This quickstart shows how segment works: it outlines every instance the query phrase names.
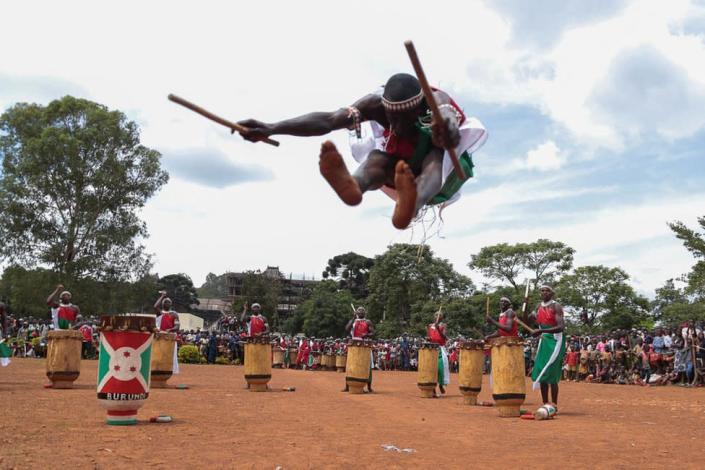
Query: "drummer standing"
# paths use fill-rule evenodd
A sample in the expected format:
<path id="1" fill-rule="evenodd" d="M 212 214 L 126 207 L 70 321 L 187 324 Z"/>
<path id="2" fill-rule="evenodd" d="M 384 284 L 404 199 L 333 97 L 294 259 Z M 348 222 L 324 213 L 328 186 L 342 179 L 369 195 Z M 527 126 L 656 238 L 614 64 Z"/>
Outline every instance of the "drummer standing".
<path id="1" fill-rule="evenodd" d="M 566 349 L 566 341 L 563 333 L 565 326 L 562 306 L 553 300 L 554 292 L 551 286 L 543 285 L 539 288 L 542 301 L 535 314 L 529 317 L 538 324 L 539 328 L 532 334 L 541 336 L 532 373 L 533 385 L 534 390 L 540 386 L 543 404 L 552 403 L 557 409 L 558 394 L 564 356 Z M 548 395 L 549 385 L 551 392 L 551 401 Z M 527 323 L 530 318 L 524 318 Z"/>
<path id="2" fill-rule="evenodd" d="M 160 291 L 160 296 L 154 305 L 155 314 L 157 315 L 156 322 L 156 326 L 159 331 L 164 332 L 175 333 L 179 331 L 180 327 L 180 323 L 178 314 L 172 307 L 172 300 L 165 295 L 167 295 L 166 291 Z M 174 341 L 173 366 L 172 374 L 178 374 L 179 371 L 177 345 Z"/>
<path id="3" fill-rule="evenodd" d="M 59 284 L 47 299 L 47 304 L 51 309 L 52 321 L 55 329 L 58 330 L 62 329 L 63 330 L 71 329 L 72 325 L 80 314 L 80 310 L 78 306 L 71 303 L 72 294 L 68 291 L 62 291 L 58 297 L 59 301 L 57 302 L 56 297 L 59 291 L 65 288 L 63 285 Z"/>
<path id="4" fill-rule="evenodd" d="M 435 321 L 427 326 L 427 335 L 430 341 L 438 345 L 439 346 L 438 369 L 438 381 L 439 389 L 442 394 L 445 394 L 445 386 L 449 384 L 450 374 L 448 356 L 445 346 L 447 342 L 447 338 L 445 333 L 446 325 L 440 321 L 443 319 L 443 313 L 439 310 L 435 315 Z"/>
<path id="5" fill-rule="evenodd" d="M 500 307 L 501 311 L 499 317 L 499 321 L 497 321 L 488 315 L 486 317 L 486 322 L 497 327 L 497 331 L 485 337 L 485 341 L 498 337 L 510 336 L 511 337 L 518 337 L 518 325 L 515 320 L 516 314 L 511 307 L 511 301 L 506 297 L 502 297 L 500 300 Z"/>
<path id="6" fill-rule="evenodd" d="M 353 319 L 350 320 L 346 326 L 346 332 L 350 332 L 351 336 L 353 340 L 362 340 L 370 338 L 374 332 L 374 327 L 371 321 L 365 318 L 366 311 L 365 308 L 360 306 L 355 311 Z M 368 390 L 371 394 L 373 391 L 371 387 L 372 381 L 372 372 L 374 361 L 371 351 L 370 362 L 370 372 L 368 382 Z M 350 391 L 347 382 L 344 391 L 345 392 Z"/>
<path id="7" fill-rule="evenodd" d="M 160 296 L 154 305 L 154 309 L 157 316 L 156 323 L 158 329 L 163 332 L 176 332 L 180 329 L 180 325 L 178 313 L 172 308 L 172 300 L 166 296 L 166 291 L 160 291 Z"/>
<path id="8" fill-rule="evenodd" d="M 251 337 L 260 336 L 269 332 L 269 326 L 266 318 L 261 313 L 261 307 L 259 303 L 253 303 L 251 307 L 252 313 L 247 315 L 248 308 L 247 303 L 244 303 L 243 309 L 240 320 L 241 322 L 246 324 L 247 328 L 247 336 Z"/>

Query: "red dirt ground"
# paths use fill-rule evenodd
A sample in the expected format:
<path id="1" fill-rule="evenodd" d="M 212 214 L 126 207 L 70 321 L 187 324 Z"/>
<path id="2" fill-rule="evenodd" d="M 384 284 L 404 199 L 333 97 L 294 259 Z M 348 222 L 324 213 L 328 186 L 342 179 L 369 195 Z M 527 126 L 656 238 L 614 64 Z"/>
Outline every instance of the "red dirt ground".
<path id="1" fill-rule="evenodd" d="M 375 371 L 372 396 L 343 394 L 344 373 L 274 370 L 269 393 L 251 393 L 244 388 L 243 368 L 232 366 L 183 365 L 181 374 L 170 379 L 169 384 L 189 384 L 189 390 L 153 389 L 136 426 L 118 427 L 104 424 L 105 413 L 98 405 L 95 392 L 96 361 L 84 361 L 74 390 L 43 389 L 46 382 L 44 360 L 15 359 L 9 367 L 0 369 L 0 397 L 2 432 L 0 439 L 0 468 L 140 468 L 262 468 L 266 469 L 331 468 L 510 468 L 514 467 L 627 468 L 705 468 L 705 389 L 561 383 L 560 416 L 548 422 L 498 417 L 496 408 L 464 406 L 457 387 L 457 375 L 452 376 L 448 396 L 440 399 L 420 399 L 414 373 Z M 526 410 L 534 410 L 539 404 L 539 392 L 531 392 L 528 381 Z M 148 423 L 148 417 L 168 413 L 175 421 L 166 424 Z M 382 444 L 414 449 L 413 454 L 384 450 Z M 486 377 L 479 399 L 490 400 Z M 287 386 L 297 387 L 295 392 L 275 391 Z"/>

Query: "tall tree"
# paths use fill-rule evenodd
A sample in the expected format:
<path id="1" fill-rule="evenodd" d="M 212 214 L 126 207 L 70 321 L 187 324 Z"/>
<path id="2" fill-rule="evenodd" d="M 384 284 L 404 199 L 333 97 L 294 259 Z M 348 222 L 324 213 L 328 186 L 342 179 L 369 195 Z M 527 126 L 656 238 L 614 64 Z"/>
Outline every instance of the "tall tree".
<path id="1" fill-rule="evenodd" d="M 192 281 L 188 275 L 181 273 L 177 274 L 172 274 L 159 278 L 158 283 L 159 290 L 165 290 L 172 301 L 174 308 L 178 311 L 186 312 L 190 311 L 191 305 L 199 304 L 197 293 Z"/>
<path id="2" fill-rule="evenodd" d="M 204 284 L 196 290 L 200 298 L 224 298 L 228 296 L 227 274 L 217 275 L 213 273 L 209 273 L 206 277 Z"/>
<path id="3" fill-rule="evenodd" d="M 233 299 L 233 312 L 237 314 L 241 313 L 244 302 L 250 304 L 256 302 L 262 306 L 262 312 L 268 319 L 272 328 L 277 329 L 281 327 L 278 311 L 279 300 L 281 296 L 282 288 L 281 278 L 276 276 L 266 275 L 259 271 L 248 271 L 244 273 L 242 289 L 242 294 L 240 297 Z"/>
<path id="4" fill-rule="evenodd" d="M 687 250 L 691 252 L 697 261 L 691 271 L 684 277 L 687 282 L 686 293 L 693 296 L 699 301 L 705 301 L 705 216 L 697 218 L 697 220 L 703 232 L 701 233 L 689 228 L 683 223 L 679 221 L 673 222 L 668 224 L 671 229 L 683 243 Z"/>
<path id="5" fill-rule="evenodd" d="M 86 276 L 101 279 L 123 280 L 140 277 L 147 273 L 150 263 L 139 240 L 147 236 L 147 230 L 138 213 L 145 203 L 168 179 L 168 174 L 160 168 L 160 154 L 140 144 L 138 126 L 119 111 L 110 111 L 103 105 L 67 96 L 46 106 L 22 103 L 9 108 L 0 118 L 0 157 L 2 164 L 0 175 L 0 213 L 4 215 L 0 228 L 0 257 L 28 267 L 44 265 L 61 274 L 63 282 Z"/>
<path id="6" fill-rule="evenodd" d="M 390 245 L 385 253 L 375 258 L 375 264 L 370 273 L 369 288 L 371 293 L 367 299 L 370 318 L 379 324 L 380 334 L 396 334 L 412 327 L 412 309 L 430 300 L 438 305 L 443 301 L 447 302 L 449 299 L 466 297 L 472 294 L 474 287 L 470 279 L 456 272 L 448 261 L 434 257 L 432 251 L 426 245 L 420 248 L 416 245 L 402 244 Z M 380 324 L 387 322 L 388 326 Z"/>
<path id="7" fill-rule="evenodd" d="M 571 269 L 575 250 L 561 242 L 556 242 L 545 239 L 540 239 L 531 243 L 519 243 L 512 245 L 503 243 L 482 248 L 479 253 L 471 255 L 471 262 L 467 265 L 472 269 L 480 271 L 485 277 L 501 282 L 506 282 L 514 288 L 516 293 L 522 293 L 520 277 L 522 275 L 529 277 L 533 280 L 534 291 L 540 283 L 553 283 L 563 273 Z"/>
<path id="8" fill-rule="evenodd" d="M 587 324 L 591 326 L 599 325 L 606 328 L 628 328 L 638 324 L 647 317 L 649 305 L 648 299 L 638 295 L 630 285 L 626 282 L 629 278 L 628 274 L 619 268 L 611 268 L 600 265 L 598 266 L 584 266 L 576 268 L 573 273 L 563 276 L 557 288 L 557 296 L 566 306 L 568 311 L 579 312 L 584 312 Z"/>
<path id="9" fill-rule="evenodd" d="M 324 279 L 332 279 L 338 282 L 340 289 L 349 289 L 356 299 L 365 298 L 368 294 L 368 287 L 369 273 L 374 264 L 374 259 L 368 258 L 353 252 L 349 252 L 344 254 L 338 255 L 328 260 L 328 264 L 322 274 Z"/>
<path id="10" fill-rule="evenodd" d="M 471 262 L 467 265 L 472 269 L 480 271 L 485 277 L 502 282 L 506 281 L 518 291 L 519 291 L 517 278 L 519 274 L 525 270 L 525 254 L 521 247 L 521 244 L 511 245 L 506 243 L 502 243 L 481 248 L 479 253 L 471 255 Z"/>
<path id="11" fill-rule="evenodd" d="M 336 282 L 329 280 L 324 280 L 315 287 L 311 297 L 300 305 L 297 309 L 297 313 L 303 320 L 303 331 L 307 336 L 324 337 L 345 337 L 344 327 L 352 316 L 350 305 L 353 300 L 352 294 L 347 289 L 339 289 Z"/>

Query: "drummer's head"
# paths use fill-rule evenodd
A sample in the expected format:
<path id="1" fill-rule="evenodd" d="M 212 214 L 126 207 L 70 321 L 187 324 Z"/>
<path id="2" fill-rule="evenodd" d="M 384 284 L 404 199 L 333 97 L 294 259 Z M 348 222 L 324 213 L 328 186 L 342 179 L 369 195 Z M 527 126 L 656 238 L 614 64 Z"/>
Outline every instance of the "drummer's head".
<path id="1" fill-rule="evenodd" d="M 444 315 L 442 311 L 440 310 L 436 312 L 434 317 L 439 323 L 442 319 L 443 320 Z"/>
<path id="2" fill-rule="evenodd" d="M 69 304 L 71 300 L 72 295 L 71 294 L 69 291 L 63 291 L 59 296 L 61 303 L 65 304 Z"/>
<path id="3" fill-rule="evenodd" d="M 365 308 L 361 306 L 357 308 L 355 313 L 358 318 L 362 318 L 365 316 L 366 312 Z"/>
<path id="4" fill-rule="evenodd" d="M 510 300 L 506 297 L 502 297 L 500 300 L 500 306 L 502 311 L 504 311 L 508 309 L 511 305 L 511 304 Z"/>
<path id="5" fill-rule="evenodd" d="M 172 300 L 169 298 L 167 297 L 163 299 L 162 304 L 162 309 L 164 310 L 168 310 L 170 309 L 172 305 Z"/>
<path id="6" fill-rule="evenodd" d="M 255 314 L 259 314 L 259 313 L 261 309 L 261 305 L 258 303 L 253 303 L 251 307 L 251 308 Z"/>
<path id="7" fill-rule="evenodd" d="M 545 284 L 540 287 L 540 294 L 543 301 L 548 301 L 552 299 L 554 295 L 554 291 L 551 286 Z"/>

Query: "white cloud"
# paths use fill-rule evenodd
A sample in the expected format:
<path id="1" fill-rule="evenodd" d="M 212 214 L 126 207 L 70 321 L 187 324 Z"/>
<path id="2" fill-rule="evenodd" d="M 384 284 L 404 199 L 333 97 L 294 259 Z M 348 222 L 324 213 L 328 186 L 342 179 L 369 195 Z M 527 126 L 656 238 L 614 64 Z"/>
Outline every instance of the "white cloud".
<path id="1" fill-rule="evenodd" d="M 526 162 L 526 167 L 529 169 L 536 169 L 542 171 L 555 170 L 560 168 L 564 164 L 565 160 L 560 154 L 560 151 L 558 147 L 554 142 L 549 140 L 536 148 L 528 152 Z"/>

